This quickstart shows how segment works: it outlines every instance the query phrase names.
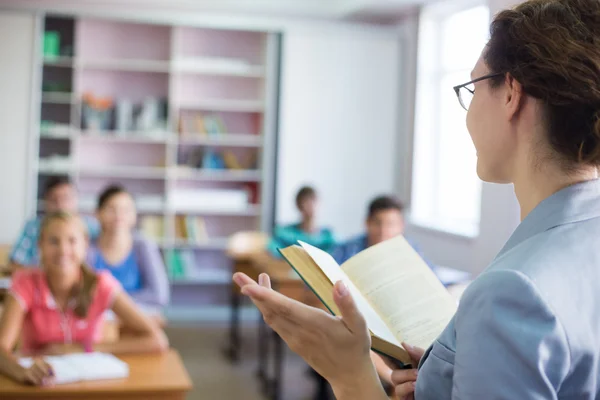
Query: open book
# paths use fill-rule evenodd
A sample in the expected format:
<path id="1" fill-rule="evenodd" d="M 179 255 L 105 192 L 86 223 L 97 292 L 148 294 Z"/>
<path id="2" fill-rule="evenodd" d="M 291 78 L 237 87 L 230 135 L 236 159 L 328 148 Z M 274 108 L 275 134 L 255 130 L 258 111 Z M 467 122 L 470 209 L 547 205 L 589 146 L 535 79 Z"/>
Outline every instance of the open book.
<path id="1" fill-rule="evenodd" d="M 55 377 L 55 384 L 64 384 L 85 381 L 113 379 L 119 379 L 129 377 L 129 368 L 128 364 L 110 354 L 100 353 L 77 353 L 58 356 L 48 356 L 43 358 L 52 367 Z M 18 363 L 25 368 L 30 367 L 33 363 L 33 358 L 21 358 Z"/>
<path id="2" fill-rule="evenodd" d="M 291 246 L 280 250 L 282 255 L 320 299 L 333 315 L 341 315 L 333 299 L 333 285 L 340 280 L 345 282 L 358 308 L 364 316 L 371 334 L 373 349 L 407 364 L 412 362 L 401 344 L 403 342 L 426 349 L 431 345 L 448 323 L 456 311 L 457 304 L 428 266 L 401 235 L 369 248 L 352 257 L 340 266 L 331 255 L 311 245 L 301 242 L 299 246 Z"/>

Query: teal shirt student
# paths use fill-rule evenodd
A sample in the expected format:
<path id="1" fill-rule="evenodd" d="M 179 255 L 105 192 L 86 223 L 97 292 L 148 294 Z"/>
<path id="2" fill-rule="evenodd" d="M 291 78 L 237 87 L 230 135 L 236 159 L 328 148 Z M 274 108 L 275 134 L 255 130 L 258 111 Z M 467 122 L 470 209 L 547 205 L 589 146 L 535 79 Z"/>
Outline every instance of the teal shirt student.
<path id="1" fill-rule="evenodd" d="M 268 246 L 268 249 L 271 254 L 276 257 L 281 257 L 278 249 L 287 247 L 298 243 L 299 240 L 307 243 L 328 252 L 332 250 L 335 244 L 335 239 L 331 230 L 326 228 L 320 228 L 317 232 L 311 233 L 306 232 L 301 229 L 299 223 L 291 225 L 276 227 L 272 238 Z"/>

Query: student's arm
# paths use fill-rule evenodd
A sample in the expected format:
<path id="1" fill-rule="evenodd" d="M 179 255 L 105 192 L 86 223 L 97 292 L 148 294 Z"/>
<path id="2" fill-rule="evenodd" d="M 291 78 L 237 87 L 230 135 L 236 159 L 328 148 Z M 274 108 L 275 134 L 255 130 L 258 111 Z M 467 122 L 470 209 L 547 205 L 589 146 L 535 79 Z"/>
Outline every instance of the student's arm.
<path id="1" fill-rule="evenodd" d="M 127 329 L 135 334 L 131 336 L 124 337 L 113 343 L 98 344 L 93 346 L 94 351 L 106 352 L 115 354 L 136 353 L 163 352 L 169 348 L 168 340 L 164 332 L 143 313 L 123 290 L 119 290 L 116 295 L 111 309 Z"/>
<path id="2" fill-rule="evenodd" d="M 157 245 L 154 243 L 145 239 L 137 238 L 135 243 L 138 266 L 142 277 L 143 286 L 141 290 L 131 294 L 132 299 L 138 303 L 157 305 L 163 307 L 169 303 L 170 297 L 170 288 L 165 265 Z"/>
<path id="3" fill-rule="evenodd" d="M 0 316 L 0 373 L 18 382 L 39 385 L 50 382 L 53 376 L 51 367 L 45 362 L 41 360 L 35 360 L 34 364 L 28 368 L 22 367 L 14 356 L 13 351 L 18 339 L 26 312 L 23 307 L 13 295 L 9 294 L 6 298 L 4 304 L 4 308 Z"/>

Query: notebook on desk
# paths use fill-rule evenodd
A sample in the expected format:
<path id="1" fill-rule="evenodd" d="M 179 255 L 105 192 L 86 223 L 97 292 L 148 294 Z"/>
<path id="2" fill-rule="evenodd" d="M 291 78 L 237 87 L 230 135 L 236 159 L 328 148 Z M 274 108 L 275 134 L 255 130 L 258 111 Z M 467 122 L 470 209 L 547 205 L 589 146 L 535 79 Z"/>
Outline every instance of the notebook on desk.
<path id="1" fill-rule="evenodd" d="M 116 379 L 121 379 L 129 376 L 129 368 L 128 364 L 110 354 L 100 353 L 81 353 L 58 356 L 48 356 L 43 358 L 53 369 L 55 376 L 55 384 L 65 384 L 86 381 Z M 27 368 L 33 364 L 33 358 L 21 358 L 19 361 L 20 365 Z"/>

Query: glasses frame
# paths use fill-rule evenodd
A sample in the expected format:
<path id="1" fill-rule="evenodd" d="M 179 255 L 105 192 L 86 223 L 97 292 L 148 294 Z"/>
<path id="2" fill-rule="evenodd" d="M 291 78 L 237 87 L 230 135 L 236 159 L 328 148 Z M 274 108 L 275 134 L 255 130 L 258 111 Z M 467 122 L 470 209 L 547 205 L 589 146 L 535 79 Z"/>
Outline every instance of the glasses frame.
<path id="1" fill-rule="evenodd" d="M 493 78 L 504 75 L 504 73 L 490 73 L 492 74 L 485 75 L 465 83 L 452 87 L 462 108 L 468 111 L 468 108 L 464 105 L 460 95 L 460 89 L 464 88 L 474 96 L 474 91 L 466 87 L 467 86 L 474 83 Z"/>

